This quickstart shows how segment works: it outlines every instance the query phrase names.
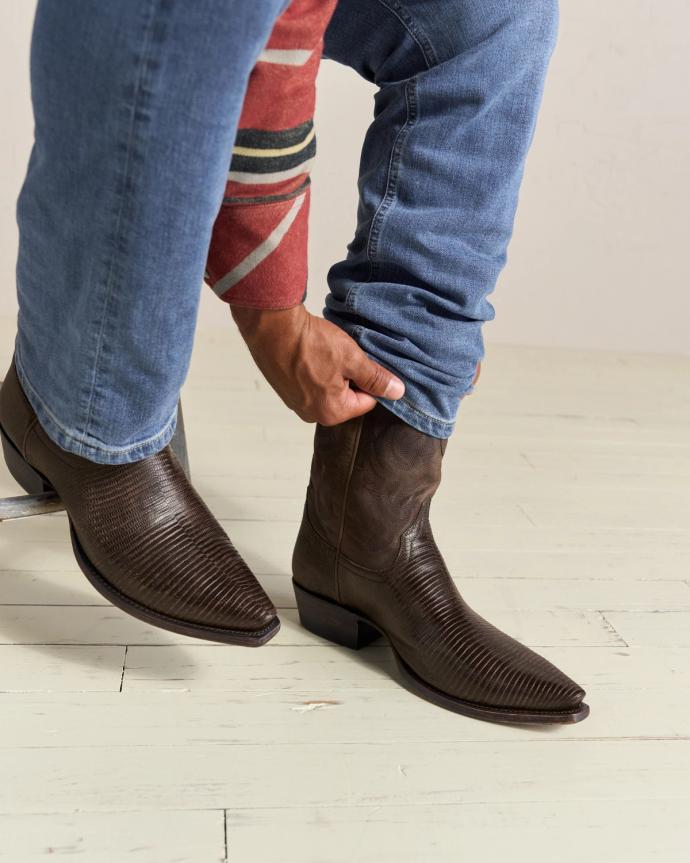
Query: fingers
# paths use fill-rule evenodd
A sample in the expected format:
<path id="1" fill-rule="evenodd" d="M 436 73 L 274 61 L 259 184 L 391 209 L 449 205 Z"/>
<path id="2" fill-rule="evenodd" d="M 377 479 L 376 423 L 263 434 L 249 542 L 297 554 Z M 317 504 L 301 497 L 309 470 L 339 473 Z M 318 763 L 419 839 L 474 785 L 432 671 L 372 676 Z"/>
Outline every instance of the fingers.
<path id="1" fill-rule="evenodd" d="M 376 399 L 365 393 L 351 388 L 345 383 L 342 393 L 337 400 L 333 398 L 326 402 L 316 410 L 310 412 L 306 415 L 300 414 L 301 418 L 308 422 L 316 422 L 324 426 L 335 426 L 371 411 L 377 404 Z"/>
<path id="2" fill-rule="evenodd" d="M 375 396 L 393 400 L 399 399 L 404 395 L 405 389 L 403 382 L 389 371 L 367 357 L 364 352 L 357 348 L 356 352 L 350 360 L 349 367 L 345 370 L 354 384 L 366 393 Z"/>
<path id="3" fill-rule="evenodd" d="M 335 426 L 360 416 L 373 410 L 378 403 L 376 399 L 370 395 L 361 391 L 353 389 L 346 385 L 342 395 L 338 402 L 332 401 L 325 405 L 312 416 L 308 418 L 301 417 L 307 421 L 316 422 L 324 426 Z"/>
<path id="4" fill-rule="evenodd" d="M 377 404 L 376 399 L 366 393 L 348 387 L 344 404 L 343 409 L 346 416 L 343 421 L 360 416 L 372 410 Z"/>

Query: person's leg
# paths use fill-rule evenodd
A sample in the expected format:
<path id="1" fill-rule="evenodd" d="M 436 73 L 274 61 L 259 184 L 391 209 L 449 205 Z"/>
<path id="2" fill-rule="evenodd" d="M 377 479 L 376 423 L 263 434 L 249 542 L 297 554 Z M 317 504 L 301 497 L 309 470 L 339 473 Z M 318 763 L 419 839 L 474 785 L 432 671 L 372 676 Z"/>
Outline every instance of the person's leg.
<path id="1" fill-rule="evenodd" d="M 247 79 L 286 0 L 203 0 L 193 3 L 173 3 L 168 0 L 126 0 L 116 3 L 76 0 L 67 7 L 58 0 L 40 0 L 33 35 L 31 70 L 36 140 L 18 206 L 20 240 L 18 266 L 19 315 L 15 357 L 18 376 L 43 428 L 60 447 L 96 462 L 115 464 L 136 461 L 160 450 L 172 436 L 179 391 L 187 371 L 211 229 L 220 206 Z"/>
<path id="2" fill-rule="evenodd" d="M 504 261 L 525 155 L 529 144 L 555 30 L 556 9 L 550 0 L 341 0 L 326 37 L 326 54 L 354 67 L 364 76 L 379 83 L 375 118 L 363 148 L 358 229 L 347 260 L 332 268 L 325 316 L 351 333 L 374 359 L 401 376 L 407 388 L 403 400 L 378 404 L 369 414 L 329 429 L 318 425 L 305 510 L 293 557 L 295 591 L 302 624 L 319 635 L 356 649 L 386 634 L 406 686 L 420 696 L 453 711 L 488 720 L 517 723 L 576 722 L 588 716 L 582 688 L 551 664 L 481 618 L 463 600 L 435 543 L 429 520 L 430 503 L 441 480 L 442 459 L 461 396 L 470 389 L 482 351 L 480 326 L 492 313 L 486 298 Z"/>
<path id="3" fill-rule="evenodd" d="M 374 359 L 404 378 L 406 397 L 386 406 L 420 431 L 445 439 L 452 433 L 460 399 L 469 391 L 483 352 L 481 326 L 494 315 L 487 298 L 505 261 L 526 155 L 531 141 L 548 63 L 555 41 L 558 14 L 556 0 L 341 0 L 326 33 L 325 56 L 350 66 L 380 87 L 375 101 L 375 118 L 364 143 L 361 163 L 358 226 L 346 260 L 331 268 L 325 317 L 345 328 Z"/>
<path id="4" fill-rule="evenodd" d="M 19 323 L 15 358 L 0 390 L 0 440 L 9 471 L 28 493 L 56 491 L 66 510 L 75 557 L 91 584 L 115 605 L 153 625 L 222 642 L 258 646 L 273 636 L 280 628 L 274 607 L 222 528 L 191 485 L 167 442 L 172 435 L 179 391 L 188 366 L 203 271 L 212 226 L 222 197 L 232 145 L 248 77 L 285 0 L 202 0 L 180 4 L 166 0 L 121 0 L 117 2 L 40 0 L 32 47 L 32 81 L 36 123 L 35 144 L 18 208 L 20 239 L 18 271 Z"/>

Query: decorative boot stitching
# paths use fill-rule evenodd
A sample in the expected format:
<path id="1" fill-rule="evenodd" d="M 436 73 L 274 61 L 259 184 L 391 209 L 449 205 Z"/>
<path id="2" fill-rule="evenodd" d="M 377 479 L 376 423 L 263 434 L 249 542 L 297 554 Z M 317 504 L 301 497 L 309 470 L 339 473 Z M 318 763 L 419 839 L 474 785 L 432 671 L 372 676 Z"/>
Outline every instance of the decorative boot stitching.
<path id="1" fill-rule="evenodd" d="M 339 572 L 340 568 L 341 548 L 342 544 L 349 492 L 363 427 L 363 416 L 357 422 L 350 462 L 348 468 L 347 478 L 343 495 L 343 500 L 336 546 L 336 551 L 334 563 L 334 574 L 336 601 L 341 602 Z"/>

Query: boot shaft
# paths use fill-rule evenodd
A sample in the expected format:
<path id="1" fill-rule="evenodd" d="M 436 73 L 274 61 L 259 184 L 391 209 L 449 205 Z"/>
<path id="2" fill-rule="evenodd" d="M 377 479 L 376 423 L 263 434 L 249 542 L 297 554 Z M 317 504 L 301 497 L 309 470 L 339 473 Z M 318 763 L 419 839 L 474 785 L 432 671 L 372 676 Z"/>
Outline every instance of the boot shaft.
<path id="1" fill-rule="evenodd" d="M 12 362 L 6 374 L 0 389 L 0 423 L 5 433 L 21 453 L 25 456 L 24 447 L 25 439 L 27 431 L 36 420 L 35 415 L 24 393 L 17 376 L 14 362 Z"/>
<path id="2" fill-rule="evenodd" d="M 402 534 L 427 509 L 424 505 L 433 495 L 441 481 L 441 465 L 446 441 L 430 437 L 413 428 L 379 404 L 374 410 L 364 416 L 334 427 L 317 426 L 307 502 L 308 516 L 315 531 L 343 556 L 371 570 L 384 570 L 392 565 L 397 555 Z"/>

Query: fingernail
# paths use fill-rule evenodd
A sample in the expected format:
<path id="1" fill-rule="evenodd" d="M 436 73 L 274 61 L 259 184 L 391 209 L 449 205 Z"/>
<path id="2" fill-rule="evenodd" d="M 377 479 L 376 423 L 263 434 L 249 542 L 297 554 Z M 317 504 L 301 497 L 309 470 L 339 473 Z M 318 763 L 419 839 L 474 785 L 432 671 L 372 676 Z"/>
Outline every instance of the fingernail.
<path id="1" fill-rule="evenodd" d="M 405 391 L 405 387 L 402 381 L 396 378 L 391 378 L 384 394 L 384 398 L 392 400 L 396 400 L 402 397 Z"/>

